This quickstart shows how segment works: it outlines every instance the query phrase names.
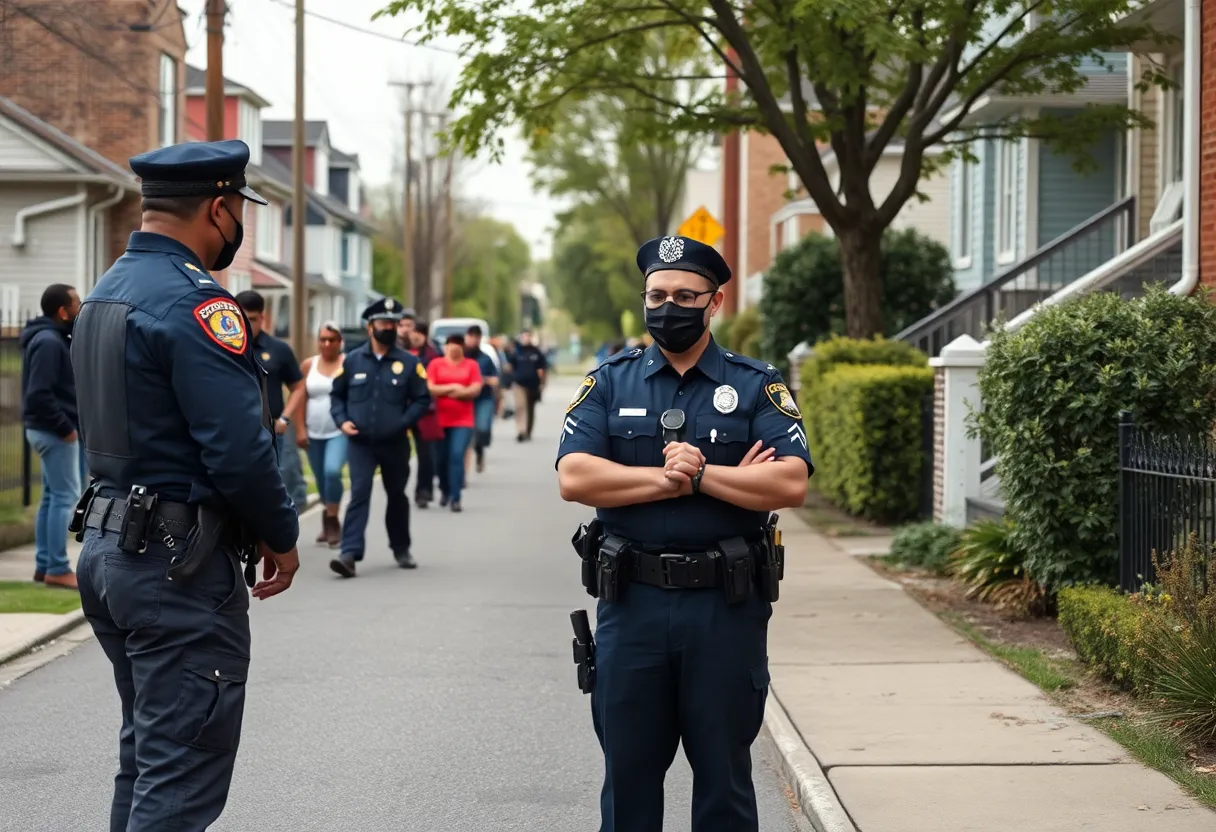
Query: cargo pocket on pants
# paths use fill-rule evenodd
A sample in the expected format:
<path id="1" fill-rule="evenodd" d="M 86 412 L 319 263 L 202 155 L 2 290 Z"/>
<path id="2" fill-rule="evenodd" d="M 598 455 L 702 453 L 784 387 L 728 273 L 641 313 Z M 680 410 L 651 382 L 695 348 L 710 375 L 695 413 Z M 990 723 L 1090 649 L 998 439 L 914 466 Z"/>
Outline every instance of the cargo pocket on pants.
<path id="1" fill-rule="evenodd" d="M 242 724 L 249 659 L 218 653 L 196 653 L 187 657 L 183 667 L 181 688 L 177 708 L 177 739 L 188 746 L 202 750 L 223 753 L 235 751 L 238 745 Z"/>
<path id="2" fill-rule="evenodd" d="M 752 699 L 749 707 L 745 712 L 748 719 L 741 719 L 741 728 L 744 732 L 741 741 L 749 746 L 755 741 L 763 725 L 766 702 L 771 678 L 766 659 L 763 663 L 753 667 L 750 671 L 750 686 Z"/>

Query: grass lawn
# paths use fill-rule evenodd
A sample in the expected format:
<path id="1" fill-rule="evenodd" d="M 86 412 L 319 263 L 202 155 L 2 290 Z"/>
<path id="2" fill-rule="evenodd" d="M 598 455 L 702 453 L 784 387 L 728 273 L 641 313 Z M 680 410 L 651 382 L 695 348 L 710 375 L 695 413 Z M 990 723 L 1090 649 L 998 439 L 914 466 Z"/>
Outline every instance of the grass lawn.
<path id="1" fill-rule="evenodd" d="M 70 612 L 80 607 L 80 598 L 77 592 L 65 589 L 49 588 L 43 585 L 30 582 L 0 582 L 0 613 L 44 613 L 61 614 Z"/>

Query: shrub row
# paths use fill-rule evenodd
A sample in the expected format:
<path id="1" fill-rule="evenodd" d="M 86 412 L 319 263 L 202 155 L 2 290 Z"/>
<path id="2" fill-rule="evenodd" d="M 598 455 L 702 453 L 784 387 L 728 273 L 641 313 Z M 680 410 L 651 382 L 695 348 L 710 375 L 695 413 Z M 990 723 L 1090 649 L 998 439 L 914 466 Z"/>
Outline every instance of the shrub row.
<path id="1" fill-rule="evenodd" d="M 1065 588 L 1058 594 L 1059 624 L 1073 644 L 1080 659 L 1097 670 L 1102 676 L 1122 689 L 1146 694 L 1152 691 L 1156 673 L 1147 648 L 1148 633 L 1155 625 L 1153 611 L 1146 605 L 1107 587 L 1086 586 Z"/>
<path id="2" fill-rule="evenodd" d="M 925 397 L 933 390 L 933 373 L 926 365 L 925 356 L 906 344 L 879 339 L 871 341 L 835 338 L 815 346 L 815 354 L 801 367 L 801 406 L 816 467 L 816 483 L 821 493 L 850 513 L 885 523 L 901 522 L 915 517 L 919 508 L 923 464 L 921 411 Z"/>

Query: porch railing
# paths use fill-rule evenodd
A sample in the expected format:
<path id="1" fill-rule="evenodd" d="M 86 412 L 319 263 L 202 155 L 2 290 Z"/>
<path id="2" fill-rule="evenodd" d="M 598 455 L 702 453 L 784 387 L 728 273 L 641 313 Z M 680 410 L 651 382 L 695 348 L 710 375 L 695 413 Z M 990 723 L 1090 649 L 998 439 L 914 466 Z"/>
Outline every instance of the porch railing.
<path id="1" fill-rule="evenodd" d="M 1130 196 L 1099 213 L 1043 246 L 1029 256 L 1000 272 L 988 283 L 963 295 L 895 336 L 936 358 L 946 345 L 963 334 L 982 341 L 989 327 L 999 318 L 1010 319 L 1031 308 L 1124 250 L 1134 241 L 1135 217 L 1135 196 Z"/>
<path id="2" fill-rule="evenodd" d="M 1119 433 L 1120 499 L 1119 578 L 1121 588 L 1129 593 L 1139 591 L 1144 584 L 1157 581 L 1152 556 L 1156 551 L 1159 558 L 1182 546 L 1191 533 L 1195 533 L 1201 546 L 1210 553 L 1216 541 L 1216 445 L 1208 436 L 1175 436 L 1154 434 L 1136 425 L 1131 414 L 1125 411 L 1120 414 Z"/>

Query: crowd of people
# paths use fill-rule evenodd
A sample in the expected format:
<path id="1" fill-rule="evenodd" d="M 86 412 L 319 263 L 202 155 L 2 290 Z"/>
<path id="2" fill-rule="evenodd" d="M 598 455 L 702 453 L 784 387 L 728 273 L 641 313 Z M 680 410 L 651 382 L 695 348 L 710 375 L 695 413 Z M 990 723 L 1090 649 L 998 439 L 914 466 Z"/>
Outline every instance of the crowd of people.
<path id="1" fill-rule="evenodd" d="M 391 317 L 395 330 L 392 345 L 414 357 L 423 370 L 430 399 L 425 411 L 400 440 L 411 444 L 416 466 L 413 502 L 421 510 L 438 500 L 439 506 L 454 512 L 463 511 L 463 496 L 470 470 L 483 473 L 496 419 L 515 420 L 517 442 L 531 440 L 535 405 L 540 399 L 549 362 L 526 330 L 513 340 L 502 334 L 488 339 L 477 324 L 439 345 L 430 338 L 428 322 L 407 309 Z M 322 324 L 316 336 L 316 351 L 299 362 L 289 344 L 266 331 L 266 299 L 256 291 L 243 291 L 234 297 L 248 321 L 250 345 L 267 376 L 267 401 L 276 437 L 279 467 L 289 496 L 300 511 L 307 505 L 308 489 L 300 455 L 307 459 L 322 510 L 315 543 L 342 549 L 343 527 L 340 510 L 345 495 L 344 472 L 350 467 L 351 437 L 334 418 L 332 396 L 335 379 L 343 373 L 348 353 L 342 329 L 333 321 Z M 67 528 L 73 508 L 88 482 L 84 451 L 78 439 L 78 420 L 70 348 L 73 323 L 82 303 L 73 287 L 55 284 L 46 289 L 41 301 L 42 315 L 27 322 L 21 338 L 23 353 L 22 385 L 24 434 L 40 462 L 42 489 L 35 525 L 36 563 L 34 581 L 75 590 L 77 583 L 67 552 Z M 370 482 L 378 465 L 350 474 L 370 497 Z M 408 467 L 402 472 L 390 472 L 390 480 L 409 473 Z"/>

